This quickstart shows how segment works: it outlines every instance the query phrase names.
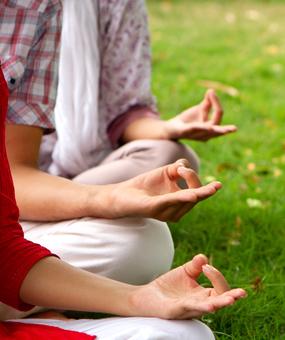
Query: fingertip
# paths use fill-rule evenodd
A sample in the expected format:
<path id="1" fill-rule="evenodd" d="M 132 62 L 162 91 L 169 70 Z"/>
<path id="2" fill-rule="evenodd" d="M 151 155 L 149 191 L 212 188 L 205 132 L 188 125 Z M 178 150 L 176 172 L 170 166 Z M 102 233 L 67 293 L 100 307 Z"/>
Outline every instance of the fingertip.
<path id="1" fill-rule="evenodd" d="M 214 89 L 213 88 L 209 88 L 206 93 L 209 94 L 207 95 L 214 94 L 215 96 L 216 93 Z"/>
<path id="2" fill-rule="evenodd" d="M 218 181 L 214 181 L 212 182 L 211 182 L 205 185 L 205 186 L 214 188 L 216 191 L 222 188 L 222 183 Z"/>
<path id="3" fill-rule="evenodd" d="M 201 253 L 202 254 L 198 254 L 193 257 L 193 260 L 198 261 L 199 261 L 202 267 L 208 263 L 208 259 L 207 256 Z"/>
<path id="4" fill-rule="evenodd" d="M 207 313 L 212 313 L 216 311 L 216 309 L 214 305 L 212 304 L 207 304 L 205 308 Z"/>
<path id="5" fill-rule="evenodd" d="M 236 291 L 236 296 L 234 296 L 238 299 L 242 298 L 246 298 L 248 294 L 247 293 L 244 289 L 238 288 Z"/>
<path id="6" fill-rule="evenodd" d="M 218 181 L 215 181 L 214 184 L 215 188 L 218 190 L 222 188 L 222 183 Z"/>
<path id="7" fill-rule="evenodd" d="M 186 159 L 180 158 L 182 159 L 178 159 L 174 164 L 178 166 L 178 167 L 182 167 L 189 168 L 190 165 L 187 159 Z"/>
<path id="8" fill-rule="evenodd" d="M 183 165 L 179 165 L 179 167 L 177 169 L 177 173 L 182 177 L 184 177 L 187 173 L 187 175 L 191 174 L 189 175 L 195 175 L 193 174 L 197 175 L 195 171 L 192 169 L 188 167 L 186 167 Z"/>

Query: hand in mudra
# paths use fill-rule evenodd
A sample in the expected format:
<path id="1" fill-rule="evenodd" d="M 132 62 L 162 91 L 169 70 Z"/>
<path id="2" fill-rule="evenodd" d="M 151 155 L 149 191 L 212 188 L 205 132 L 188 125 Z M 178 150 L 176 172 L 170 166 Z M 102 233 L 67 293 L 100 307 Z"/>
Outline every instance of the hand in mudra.
<path id="1" fill-rule="evenodd" d="M 149 217 L 165 221 L 176 221 L 193 208 L 198 202 L 215 194 L 217 190 L 221 188 L 221 183 L 215 182 L 202 186 L 197 174 L 190 168 L 187 160 L 181 159 L 174 163 L 142 174 L 127 181 L 109 186 L 102 200 L 105 200 L 101 210 L 104 218 L 117 218 L 131 216 Z M 184 180 L 189 188 L 181 189 L 177 183 L 180 179 Z"/>
<path id="2" fill-rule="evenodd" d="M 133 295 L 133 303 L 141 315 L 157 317 L 169 319 L 188 319 L 200 317 L 205 314 L 214 312 L 224 307 L 231 305 L 237 300 L 246 296 L 246 292 L 242 288 L 230 289 L 228 284 L 222 273 L 213 267 L 208 265 L 208 261 L 205 255 L 199 255 L 195 256 L 191 261 L 177 268 L 170 271 L 148 284 L 140 287 Z M 211 288 L 205 288 L 197 282 L 197 278 L 202 272 L 210 281 L 213 287 Z"/>
<path id="3" fill-rule="evenodd" d="M 236 131 L 237 129 L 235 125 L 221 125 L 223 114 L 223 109 L 217 96 L 213 90 L 208 90 L 205 95 L 201 103 L 184 111 L 173 118 L 165 122 L 166 136 L 170 139 L 186 139 L 202 141 L 206 141 L 212 138 L 228 134 Z"/>

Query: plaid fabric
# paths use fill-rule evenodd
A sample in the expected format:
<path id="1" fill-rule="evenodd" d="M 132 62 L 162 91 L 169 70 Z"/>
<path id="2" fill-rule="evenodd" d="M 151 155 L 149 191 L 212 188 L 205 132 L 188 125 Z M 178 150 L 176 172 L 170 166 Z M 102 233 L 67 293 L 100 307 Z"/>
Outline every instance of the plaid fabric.
<path id="1" fill-rule="evenodd" d="M 7 116 L 8 122 L 12 123 L 37 126 L 49 129 L 54 127 L 53 114 L 53 110 L 55 103 L 58 72 L 58 61 L 61 26 L 61 0 L 1 0 L 0 7 L 0 60 L 3 72 L 9 88 L 10 92 L 9 104 Z"/>

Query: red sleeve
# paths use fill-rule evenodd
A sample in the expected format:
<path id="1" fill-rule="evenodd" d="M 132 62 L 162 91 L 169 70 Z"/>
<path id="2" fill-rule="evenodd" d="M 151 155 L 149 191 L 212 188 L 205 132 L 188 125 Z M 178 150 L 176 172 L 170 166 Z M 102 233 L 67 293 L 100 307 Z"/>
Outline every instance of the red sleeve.
<path id="1" fill-rule="evenodd" d="M 29 324 L 20 323 L 14 322 L 0 322 L 0 339 L 3 340 L 40 340 L 87 340 L 91 340 L 96 338 L 96 336 L 91 336 L 86 334 L 70 331 L 64 330 L 56 327 L 43 325 Z"/>
<path id="2" fill-rule="evenodd" d="M 35 263 L 44 257 L 53 255 L 48 250 L 38 245 L 24 239 L 23 232 L 18 222 L 19 212 L 16 204 L 13 184 L 5 148 L 5 118 L 7 109 L 8 95 L 8 89 L 0 67 L 0 301 L 20 310 L 27 310 L 33 307 L 22 302 L 19 297 L 19 291 L 22 283 L 28 272 Z"/>

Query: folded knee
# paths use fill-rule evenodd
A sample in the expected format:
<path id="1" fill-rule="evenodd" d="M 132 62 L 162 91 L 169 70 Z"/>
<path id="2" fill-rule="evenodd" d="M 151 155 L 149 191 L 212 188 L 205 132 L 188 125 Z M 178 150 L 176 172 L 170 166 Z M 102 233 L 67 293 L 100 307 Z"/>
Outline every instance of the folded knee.
<path id="1" fill-rule="evenodd" d="M 121 249 L 118 249 L 116 257 L 113 264 L 110 268 L 110 273 L 107 275 L 118 280 L 134 284 L 143 284 L 152 280 L 170 269 L 173 261 L 174 251 L 173 241 L 167 224 L 153 219 L 140 219 L 139 225 L 135 226 L 122 245 Z"/>
<path id="2" fill-rule="evenodd" d="M 181 158 L 187 159 L 192 169 L 197 172 L 199 171 L 199 159 L 196 153 L 190 148 L 183 144 L 174 141 L 168 140 L 155 140 L 151 142 L 151 149 L 149 152 L 150 157 L 152 166 L 155 167 L 163 166 L 167 164 L 172 163 Z"/>
<path id="3" fill-rule="evenodd" d="M 174 254 L 174 248 L 172 238 L 168 227 L 166 223 L 152 219 L 136 218 L 126 218 L 114 220 L 100 220 L 92 218 L 85 218 L 80 220 L 70 221 L 64 228 L 60 228 L 52 235 L 46 235 L 43 245 L 47 246 L 64 260 L 77 267 L 105 276 L 118 280 L 134 284 L 143 284 L 150 281 L 170 269 Z"/>

